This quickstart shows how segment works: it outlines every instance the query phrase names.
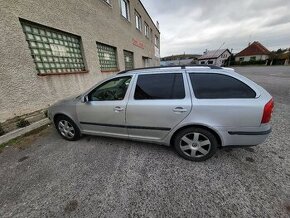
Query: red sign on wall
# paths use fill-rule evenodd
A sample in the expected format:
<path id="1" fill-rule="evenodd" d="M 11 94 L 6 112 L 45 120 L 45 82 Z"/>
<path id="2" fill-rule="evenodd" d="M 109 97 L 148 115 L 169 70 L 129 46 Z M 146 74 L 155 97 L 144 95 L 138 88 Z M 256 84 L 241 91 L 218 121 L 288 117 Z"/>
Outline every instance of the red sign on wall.
<path id="1" fill-rule="evenodd" d="M 145 45 L 144 47 L 144 43 L 138 40 L 133 38 L 132 40 L 132 44 L 140 48 L 144 49 Z"/>

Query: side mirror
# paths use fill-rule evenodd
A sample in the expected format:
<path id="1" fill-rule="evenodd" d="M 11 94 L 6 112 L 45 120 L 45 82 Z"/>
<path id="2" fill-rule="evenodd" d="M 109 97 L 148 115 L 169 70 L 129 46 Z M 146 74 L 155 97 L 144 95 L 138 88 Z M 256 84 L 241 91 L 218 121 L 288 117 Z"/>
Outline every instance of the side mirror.
<path id="1" fill-rule="evenodd" d="M 84 103 L 88 102 L 89 100 L 87 95 L 86 95 L 82 97 L 81 102 Z"/>

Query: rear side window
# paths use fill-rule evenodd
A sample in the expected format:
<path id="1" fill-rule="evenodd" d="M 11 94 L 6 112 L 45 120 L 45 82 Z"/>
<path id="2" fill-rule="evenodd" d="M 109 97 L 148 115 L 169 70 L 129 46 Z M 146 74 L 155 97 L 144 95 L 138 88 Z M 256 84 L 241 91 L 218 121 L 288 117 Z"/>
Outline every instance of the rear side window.
<path id="1" fill-rule="evenodd" d="M 220 74 L 204 73 L 191 73 L 190 76 L 191 82 L 196 98 L 203 99 L 218 99 L 241 98 L 255 98 L 256 94 L 254 90 L 252 90 L 249 86 L 237 79 L 229 76 Z"/>
<path id="2" fill-rule="evenodd" d="M 135 100 L 157 99 L 183 99 L 185 96 L 184 84 L 182 74 L 180 73 L 169 73 L 167 74 L 157 74 L 143 75 L 139 75 L 138 78 L 136 87 L 134 95 Z"/>

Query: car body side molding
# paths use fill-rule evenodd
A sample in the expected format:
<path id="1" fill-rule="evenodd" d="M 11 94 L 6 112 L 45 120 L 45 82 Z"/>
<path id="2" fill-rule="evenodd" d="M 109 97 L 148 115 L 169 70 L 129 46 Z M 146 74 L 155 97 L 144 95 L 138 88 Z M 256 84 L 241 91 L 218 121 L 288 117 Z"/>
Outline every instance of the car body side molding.
<path id="1" fill-rule="evenodd" d="M 171 129 L 172 128 L 162 127 L 156 127 L 140 126 L 131 126 L 123 125 L 107 124 L 98 123 L 84 122 L 80 122 L 80 124 L 89 125 L 94 125 L 110 127 L 126 128 L 133 129 L 142 129 L 153 130 L 170 131 Z"/>
<path id="2" fill-rule="evenodd" d="M 236 131 L 229 131 L 228 133 L 231 135 L 266 135 L 270 133 L 271 133 L 272 129 L 270 128 L 269 130 L 256 132 L 252 132 Z"/>

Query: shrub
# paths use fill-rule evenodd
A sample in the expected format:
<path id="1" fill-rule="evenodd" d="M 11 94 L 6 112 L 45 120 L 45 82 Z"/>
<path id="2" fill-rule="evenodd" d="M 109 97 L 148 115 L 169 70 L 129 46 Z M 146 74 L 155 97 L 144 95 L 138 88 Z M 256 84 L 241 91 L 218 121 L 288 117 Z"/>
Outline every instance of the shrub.
<path id="1" fill-rule="evenodd" d="M 24 119 L 25 118 L 20 118 L 17 122 L 17 124 L 16 124 L 18 128 L 22 128 L 30 125 L 29 121 Z"/>
<path id="2" fill-rule="evenodd" d="M 3 130 L 2 126 L 0 122 L 0 136 L 1 136 L 5 134 L 4 128 Z"/>

